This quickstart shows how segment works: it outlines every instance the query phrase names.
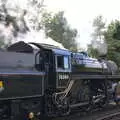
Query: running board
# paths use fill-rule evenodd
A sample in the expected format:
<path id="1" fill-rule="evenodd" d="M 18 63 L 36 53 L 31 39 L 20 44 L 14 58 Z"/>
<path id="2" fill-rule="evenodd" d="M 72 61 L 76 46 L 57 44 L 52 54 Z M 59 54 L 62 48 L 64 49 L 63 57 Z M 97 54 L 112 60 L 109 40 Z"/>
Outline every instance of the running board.
<path id="1" fill-rule="evenodd" d="M 82 80 L 80 79 L 87 80 L 100 79 L 114 80 L 119 79 L 120 81 L 120 75 L 86 75 L 76 74 L 72 74 L 71 77 L 71 79 L 76 80 Z"/>

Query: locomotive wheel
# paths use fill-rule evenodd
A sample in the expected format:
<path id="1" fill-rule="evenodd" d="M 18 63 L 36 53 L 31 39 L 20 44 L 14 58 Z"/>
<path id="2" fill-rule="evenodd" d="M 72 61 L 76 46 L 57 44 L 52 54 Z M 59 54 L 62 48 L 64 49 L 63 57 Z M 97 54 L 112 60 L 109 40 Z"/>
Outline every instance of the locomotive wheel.
<path id="1" fill-rule="evenodd" d="M 96 110 L 101 110 L 106 106 L 106 102 L 104 100 L 99 103 L 94 103 L 92 100 L 86 110 L 86 112 L 91 113 L 95 111 Z"/>
<path id="2" fill-rule="evenodd" d="M 46 90 L 45 92 L 44 99 L 45 103 L 44 104 L 44 112 L 46 116 L 51 117 L 55 117 L 56 116 L 54 110 L 55 112 L 52 100 L 52 95 L 53 91 L 50 89 L 51 90 Z"/>
<path id="3" fill-rule="evenodd" d="M 65 99 L 61 101 L 58 96 L 56 101 L 55 96 L 55 92 L 53 93 L 54 92 L 50 90 L 50 92 L 48 89 L 47 91 L 44 97 L 45 97 L 45 111 L 46 115 L 50 117 L 63 116 L 68 115 L 70 112 L 69 102 L 67 101 L 69 101 L 66 97 Z"/>
<path id="4" fill-rule="evenodd" d="M 66 97 L 65 99 L 61 101 L 60 99 L 59 101 L 59 97 L 57 102 L 55 102 L 55 105 L 58 111 L 58 115 L 61 116 L 69 115 L 71 110 L 70 108 L 69 101 Z"/>

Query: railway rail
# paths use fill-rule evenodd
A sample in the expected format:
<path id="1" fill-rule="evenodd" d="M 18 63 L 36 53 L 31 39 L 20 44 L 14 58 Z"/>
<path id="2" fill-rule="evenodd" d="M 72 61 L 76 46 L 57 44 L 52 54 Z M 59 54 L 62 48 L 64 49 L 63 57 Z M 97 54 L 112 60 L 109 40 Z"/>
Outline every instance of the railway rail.
<path id="1" fill-rule="evenodd" d="M 118 112 L 108 115 L 105 116 L 98 119 L 96 120 L 120 120 L 120 112 Z"/>
<path id="2" fill-rule="evenodd" d="M 111 103 L 113 104 L 109 104 L 108 107 L 106 107 L 100 110 L 92 111 L 89 113 L 82 112 L 75 110 L 75 112 L 68 116 L 55 118 L 51 120 L 120 120 L 120 107 L 115 105 L 116 104 Z"/>

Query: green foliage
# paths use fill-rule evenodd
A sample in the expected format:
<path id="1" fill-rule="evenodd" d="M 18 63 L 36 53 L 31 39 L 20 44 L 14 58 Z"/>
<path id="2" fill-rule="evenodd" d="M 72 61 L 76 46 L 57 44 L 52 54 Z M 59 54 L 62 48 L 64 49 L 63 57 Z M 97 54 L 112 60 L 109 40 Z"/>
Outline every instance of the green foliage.
<path id="1" fill-rule="evenodd" d="M 103 23 L 103 17 L 101 16 L 97 16 L 93 21 L 93 25 L 92 25 L 94 29 L 93 33 L 91 34 L 92 38 L 91 44 L 88 45 L 88 49 L 87 50 L 89 55 L 93 57 L 98 58 L 101 54 L 105 54 L 106 53 L 101 53 L 101 49 L 103 45 L 104 46 L 103 43 L 100 42 L 103 42 L 104 35 L 105 23 L 104 21 Z M 102 48 L 104 49 L 106 48 Z M 103 50 L 105 51 L 107 50 Z"/>
<path id="2" fill-rule="evenodd" d="M 120 40 L 120 21 L 117 21 L 116 19 L 115 30 L 114 28 L 113 38 L 116 39 Z"/>
<path id="3" fill-rule="evenodd" d="M 25 3 L 27 7 L 25 8 L 24 8 L 18 4 L 19 2 L 18 3 L 14 1 L 4 0 L 0 0 L 0 27 L 2 26 L 4 29 L 0 29 L 0 48 L 2 48 L 6 47 L 10 44 L 13 39 L 14 38 L 18 37 L 19 33 L 21 34 L 25 34 L 32 29 L 33 30 L 39 30 L 41 29 L 40 22 L 40 18 L 42 14 L 41 13 L 43 9 L 44 5 L 43 6 L 44 0 L 26 0 Z M 8 30 L 12 32 L 10 33 L 12 34 L 8 35 L 9 34 L 2 32 L 6 29 L 10 29 Z"/>
<path id="4" fill-rule="evenodd" d="M 88 46 L 88 50 L 89 56 L 90 54 L 93 58 L 94 57 L 98 58 L 100 54 L 99 55 L 99 51 L 101 51 L 101 49 L 98 49 L 99 47 L 94 47 L 96 45 L 93 43 L 97 43 L 96 41 L 102 41 L 101 40 L 103 39 L 105 44 L 106 42 L 107 44 L 107 59 L 109 59 L 117 63 L 117 64 L 120 68 L 120 21 L 117 20 L 113 21 L 107 26 L 106 30 L 104 29 L 105 27 L 105 22 L 104 24 L 102 16 L 99 16 L 95 19 L 94 19 L 93 23 L 94 31 L 92 35 L 93 41 L 92 39 L 92 43 Z M 98 42 L 98 46 L 101 44 Z M 100 48 L 102 48 L 101 46 Z"/>
<path id="5" fill-rule="evenodd" d="M 52 16 L 52 14 L 50 13 L 44 13 L 43 16 L 42 21 L 41 23 L 43 27 L 45 30 L 46 36 L 50 37 L 54 40 L 63 44 L 65 48 L 69 49 L 73 51 L 76 51 L 77 49 L 77 45 L 75 39 L 77 35 L 77 30 L 75 29 L 70 28 L 70 27 L 67 22 L 66 18 L 64 16 L 64 12 L 58 12 L 58 13 Z"/>
<path id="6" fill-rule="evenodd" d="M 119 30 L 118 29 L 120 25 L 120 21 L 116 20 L 114 21 L 112 21 L 108 26 L 104 35 L 105 37 L 105 39 L 108 45 L 108 51 L 107 58 L 112 60 L 116 62 L 119 67 L 120 67 L 120 40 L 119 40 L 115 38 L 119 38 L 120 36 L 118 33 Z"/>
<path id="7" fill-rule="evenodd" d="M 92 47 L 91 43 L 89 46 L 88 44 L 88 50 L 87 48 L 88 55 L 94 58 L 99 58 L 99 53 L 97 49 Z"/>
<path id="8" fill-rule="evenodd" d="M 93 40 L 97 40 L 97 39 L 101 40 L 104 33 L 105 23 L 104 21 L 103 23 L 103 18 L 100 14 L 100 16 L 98 16 L 93 20 L 93 24 L 94 32 L 93 31 L 92 36 Z"/>
<path id="9" fill-rule="evenodd" d="M 54 40 L 63 44 L 65 48 L 75 51 L 77 50 L 77 45 L 75 41 L 75 39 L 77 35 L 77 30 L 75 29 L 70 28 L 65 17 L 64 16 L 64 12 L 60 12 L 54 15 L 51 14 L 53 13 L 49 13 L 45 12 L 44 5 L 44 0 L 26 0 L 25 4 L 26 8 L 21 7 L 17 2 L 6 0 L 0 0 L 0 26 L 2 23 L 3 28 L 6 29 L 10 29 L 11 38 L 9 37 L 4 37 L 5 35 L 8 36 L 8 35 L 3 33 L 3 30 L 0 30 L 0 40 L 2 40 L 2 42 L 0 44 L 1 47 L 5 46 L 3 44 L 9 43 L 13 38 L 18 37 L 22 34 L 26 34 L 29 30 L 39 31 L 42 29 L 44 29 L 46 34 L 46 36 L 50 37 Z M 41 19 L 42 17 L 42 21 Z"/>

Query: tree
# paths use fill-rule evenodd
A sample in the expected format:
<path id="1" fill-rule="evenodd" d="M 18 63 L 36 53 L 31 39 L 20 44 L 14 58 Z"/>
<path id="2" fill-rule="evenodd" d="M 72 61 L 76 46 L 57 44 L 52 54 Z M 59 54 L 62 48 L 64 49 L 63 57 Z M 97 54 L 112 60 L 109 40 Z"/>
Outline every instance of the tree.
<path id="1" fill-rule="evenodd" d="M 57 14 L 53 15 L 50 13 L 44 13 L 43 16 L 42 21 L 41 23 L 45 31 L 46 35 L 47 36 L 58 42 L 62 43 L 63 44 L 65 48 L 75 51 L 77 50 L 77 44 L 75 40 L 75 39 L 77 35 L 77 30 L 75 29 L 73 29 L 69 26 L 67 21 L 65 17 L 64 16 L 64 12 L 58 12 Z"/>
<path id="2" fill-rule="evenodd" d="M 88 45 L 88 51 L 89 55 L 97 58 L 102 55 L 106 54 L 107 50 L 107 46 L 105 41 L 104 40 L 104 36 L 105 26 L 105 22 L 103 21 L 103 17 L 101 16 L 97 16 L 93 21 L 93 26 L 94 30 L 91 36 L 92 36 L 92 39 L 91 44 Z"/>
<path id="3" fill-rule="evenodd" d="M 113 39 L 115 39 L 120 40 L 120 21 L 116 20 L 115 28 L 113 32 Z"/>
<path id="4" fill-rule="evenodd" d="M 94 32 L 93 31 L 92 36 L 93 40 L 98 40 L 96 39 L 101 40 L 103 39 L 103 37 L 105 26 L 105 22 L 103 22 L 103 18 L 100 14 L 100 16 L 98 16 L 93 20 L 93 24 Z"/>
<path id="5" fill-rule="evenodd" d="M 97 49 L 92 47 L 91 43 L 89 46 L 88 44 L 88 50 L 87 48 L 88 55 L 94 58 L 99 58 L 99 54 Z"/>
<path id="6" fill-rule="evenodd" d="M 43 14 L 39 14 L 42 12 L 44 5 L 43 6 L 44 0 L 26 0 L 27 2 L 25 3 L 27 7 L 26 8 L 22 8 L 18 3 L 14 1 L 4 0 L 0 0 L 0 27 L 5 29 L 0 30 L 0 47 L 4 48 L 3 47 L 3 46 L 5 47 L 6 45 L 11 43 L 14 39 L 15 41 L 15 37 L 18 37 L 19 34 L 25 34 L 32 29 L 35 30 L 40 30 L 40 16 Z M 7 30 L 8 30 L 10 34 L 4 34 L 6 31 Z M 3 32 L 4 30 L 5 32 Z"/>
<path id="7" fill-rule="evenodd" d="M 9 26 L 11 23 L 16 32 L 20 32 L 24 33 L 30 29 L 36 29 L 34 30 L 40 29 L 40 19 L 42 14 L 41 14 L 43 10 L 44 4 L 43 6 L 44 0 L 27 0 L 26 5 L 26 7 L 24 8 L 17 3 L 11 2 L 8 1 L 10 0 L 0 0 L 1 5 L 0 8 L 0 20 L 2 23 L 3 21 L 5 25 L 8 26 Z M 12 7 L 9 6 L 14 6 Z M 12 5 L 13 4 L 15 5 Z"/>
<path id="8" fill-rule="evenodd" d="M 25 1 L 26 7 L 22 8 L 24 7 L 20 6 L 17 2 L 12 2 L 8 0 L 0 0 L 0 28 L 4 28 L 5 29 L 0 29 L 0 37 L 1 45 L 0 47 L 3 47 L 3 43 L 5 44 L 9 44 L 14 40 L 15 40 L 19 37 L 20 39 L 21 35 L 23 37 L 29 31 L 39 31 L 42 29 L 44 29 L 46 34 L 46 36 L 50 37 L 58 42 L 60 42 L 67 48 L 71 50 L 77 50 L 77 45 L 75 41 L 75 39 L 77 35 L 77 31 L 76 29 L 72 29 L 68 24 L 66 19 L 64 16 L 64 12 L 60 12 L 54 15 L 50 14 L 52 13 L 47 13 L 44 8 L 44 0 L 27 0 Z M 45 11 L 44 14 L 43 13 L 42 15 L 43 11 Z M 6 32 L 7 34 L 7 35 L 5 34 Z M 42 22 L 41 20 L 42 18 Z"/>
<path id="9" fill-rule="evenodd" d="M 41 28 L 41 19 L 43 14 L 41 13 L 45 12 L 44 6 L 45 8 L 44 3 L 45 0 L 26 0 L 28 1 L 28 5 L 26 10 L 27 12 L 26 19 L 27 17 L 27 22 L 29 26 L 30 27 L 34 30 L 35 30 L 39 31 Z M 31 9 L 28 9 L 29 8 Z"/>
<path id="10" fill-rule="evenodd" d="M 120 26 L 120 21 L 116 20 L 114 21 L 112 21 L 108 26 L 106 30 L 104 35 L 105 37 L 105 39 L 108 45 L 108 49 L 107 58 L 114 61 L 114 63 L 115 61 L 120 68 L 120 40 L 118 40 L 120 35 L 117 33 L 119 33 L 118 30 L 119 32 L 118 28 L 120 28 L 117 26 Z"/>

